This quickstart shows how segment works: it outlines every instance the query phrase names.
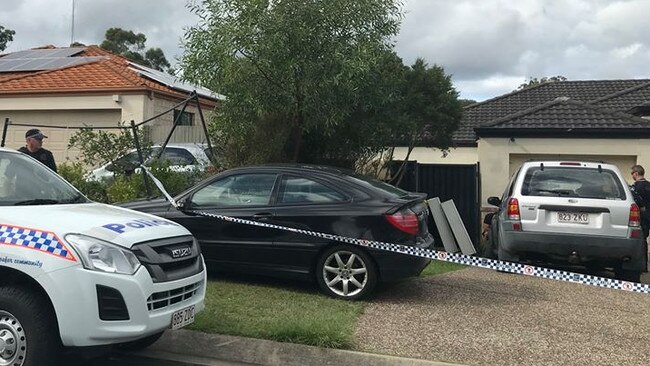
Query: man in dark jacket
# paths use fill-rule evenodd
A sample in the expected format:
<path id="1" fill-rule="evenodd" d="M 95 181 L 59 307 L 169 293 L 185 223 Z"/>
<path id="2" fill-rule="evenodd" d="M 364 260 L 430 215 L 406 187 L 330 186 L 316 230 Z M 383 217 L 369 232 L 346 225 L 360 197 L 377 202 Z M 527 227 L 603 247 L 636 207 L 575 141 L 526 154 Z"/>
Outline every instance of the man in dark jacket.
<path id="1" fill-rule="evenodd" d="M 26 140 L 26 146 L 22 147 L 17 150 L 23 153 L 29 155 L 47 166 L 56 173 L 57 171 L 56 164 L 52 153 L 48 150 L 42 147 L 44 138 L 47 138 L 47 136 L 43 135 L 39 129 L 31 129 L 26 132 L 25 136 Z"/>
<path id="2" fill-rule="evenodd" d="M 646 261 L 647 259 L 647 240 L 650 230 L 650 183 L 644 177 L 644 168 L 640 165 L 635 165 L 631 168 L 632 172 L 631 172 L 634 183 L 632 187 L 635 194 L 635 200 L 641 211 L 641 222 L 644 238 L 646 241 Z"/>

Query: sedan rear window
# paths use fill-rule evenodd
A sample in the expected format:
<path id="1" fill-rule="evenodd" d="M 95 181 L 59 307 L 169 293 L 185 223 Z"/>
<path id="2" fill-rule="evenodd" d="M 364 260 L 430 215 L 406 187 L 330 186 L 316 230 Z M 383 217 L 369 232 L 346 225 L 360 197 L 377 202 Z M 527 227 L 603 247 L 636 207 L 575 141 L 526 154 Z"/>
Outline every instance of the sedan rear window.
<path id="1" fill-rule="evenodd" d="M 338 192 L 322 184 L 309 179 L 297 177 L 286 177 L 282 184 L 278 201 L 280 203 L 292 204 L 299 203 L 330 203 L 343 202 L 347 200 L 345 196 Z"/>
<path id="2" fill-rule="evenodd" d="M 613 171 L 604 169 L 586 168 L 556 167 L 534 167 L 527 170 L 522 187 L 521 194 L 525 196 L 555 196 L 602 199 L 616 199 L 625 200 L 626 196 L 624 188 L 617 176 Z"/>
<path id="3" fill-rule="evenodd" d="M 384 182 L 358 174 L 354 173 L 347 176 L 358 184 L 375 190 L 378 190 L 387 195 L 393 197 L 404 197 L 409 195 L 409 192 L 406 191 Z"/>

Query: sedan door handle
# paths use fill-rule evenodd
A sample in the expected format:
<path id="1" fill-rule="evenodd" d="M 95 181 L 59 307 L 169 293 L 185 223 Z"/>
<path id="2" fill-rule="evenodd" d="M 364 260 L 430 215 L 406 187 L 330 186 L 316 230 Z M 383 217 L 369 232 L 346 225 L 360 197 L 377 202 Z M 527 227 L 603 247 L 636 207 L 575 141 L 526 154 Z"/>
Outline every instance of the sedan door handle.
<path id="1" fill-rule="evenodd" d="M 271 213 L 258 213 L 253 215 L 253 219 L 258 220 L 266 220 L 272 217 L 274 215 Z"/>

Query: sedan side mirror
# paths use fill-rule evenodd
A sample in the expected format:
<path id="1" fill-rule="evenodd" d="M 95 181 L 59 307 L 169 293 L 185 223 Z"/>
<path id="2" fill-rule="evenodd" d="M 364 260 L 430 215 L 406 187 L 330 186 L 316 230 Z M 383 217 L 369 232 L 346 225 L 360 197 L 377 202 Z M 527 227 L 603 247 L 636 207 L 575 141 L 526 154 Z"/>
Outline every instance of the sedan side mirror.
<path id="1" fill-rule="evenodd" d="M 500 207 L 502 202 L 501 202 L 500 198 L 493 196 L 492 196 L 487 199 L 487 203 L 494 206 L 499 207 Z"/>
<path id="2" fill-rule="evenodd" d="M 178 206 L 178 210 L 183 211 L 190 210 L 191 208 L 191 202 L 190 198 L 186 197 L 177 202 Z"/>

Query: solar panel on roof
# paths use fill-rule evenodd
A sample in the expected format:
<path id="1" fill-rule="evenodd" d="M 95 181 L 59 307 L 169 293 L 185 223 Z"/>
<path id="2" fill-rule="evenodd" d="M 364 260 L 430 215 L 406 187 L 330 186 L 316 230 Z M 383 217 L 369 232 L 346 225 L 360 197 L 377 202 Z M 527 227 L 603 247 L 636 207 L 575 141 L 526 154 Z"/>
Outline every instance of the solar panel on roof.
<path id="1" fill-rule="evenodd" d="M 80 53 L 86 49 L 84 48 L 64 48 L 62 49 L 55 49 L 50 51 L 55 51 L 50 54 L 52 55 L 47 55 L 43 57 L 70 57 L 76 54 Z"/>
<path id="2" fill-rule="evenodd" d="M 91 57 L 61 57 L 51 58 L 29 59 L 10 59 L 0 58 L 0 72 L 38 71 L 59 69 L 61 68 L 88 63 L 100 60 L 106 58 L 103 56 L 95 56 Z"/>
<path id="3" fill-rule="evenodd" d="M 2 59 L 38 59 L 47 58 L 68 57 L 72 56 L 81 52 L 86 49 L 82 47 L 75 47 L 73 48 L 49 49 L 26 50 L 15 52 L 2 57 Z"/>
<path id="4" fill-rule="evenodd" d="M 28 62 L 30 60 L 8 60 L 0 59 L 0 72 L 4 72 L 13 71 L 18 68 L 22 65 Z"/>
<path id="5" fill-rule="evenodd" d="M 132 70 L 137 72 L 142 76 L 163 84 L 171 88 L 188 92 L 196 91 L 200 95 L 211 98 L 221 99 L 222 101 L 226 97 L 210 90 L 202 87 L 183 82 L 172 76 L 163 72 L 130 62 L 131 68 Z"/>

